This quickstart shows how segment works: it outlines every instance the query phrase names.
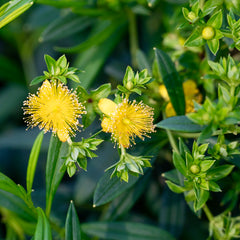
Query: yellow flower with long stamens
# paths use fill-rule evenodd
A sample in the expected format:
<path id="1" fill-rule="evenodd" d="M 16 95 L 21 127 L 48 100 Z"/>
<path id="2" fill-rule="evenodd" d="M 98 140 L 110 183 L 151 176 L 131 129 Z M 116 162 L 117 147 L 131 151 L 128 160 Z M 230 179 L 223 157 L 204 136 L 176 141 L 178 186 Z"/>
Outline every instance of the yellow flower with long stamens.
<path id="1" fill-rule="evenodd" d="M 136 136 L 143 140 L 144 136 L 148 136 L 148 133 L 154 132 L 153 117 L 153 109 L 150 107 L 142 103 L 143 102 L 138 103 L 135 101 L 131 102 L 125 98 L 119 105 L 108 99 L 104 98 L 100 100 L 98 105 L 100 110 L 105 114 L 105 116 L 102 121 L 102 127 L 103 131 L 112 133 L 112 139 L 120 145 L 125 148 L 129 148 L 131 141 L 134 145 L 135 143 L 134 139 Z"/>
<path id="2" fill-rule="evenodd" d="M 71 135 L 72 137 L 80 124 L 78 120 L 81 116 L 81 114 L 85 114 L 86 112 L 83 105 L 79 103 L 77 97 L 74 92 L 70 91 L 67 87 L 60 83 L 54 82 L 50 82 L 47 80 L 45 80 L 42 85 L 39 89 L 36 95 L 34 94 L 30 94 L 24 104 L 23 110 L 25 115 L 29 115 L 25 119 L 29 127 L 39 126 L 40 129 L 44 129 L 44 133 L 52 130 L 53 133 L 56 133 L 61 142 L 65 142 Z"/>

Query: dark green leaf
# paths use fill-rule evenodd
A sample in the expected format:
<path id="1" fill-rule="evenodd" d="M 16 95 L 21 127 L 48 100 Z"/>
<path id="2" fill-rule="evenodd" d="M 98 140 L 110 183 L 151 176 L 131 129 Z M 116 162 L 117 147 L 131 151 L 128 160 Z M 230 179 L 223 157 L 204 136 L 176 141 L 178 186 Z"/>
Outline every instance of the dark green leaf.
<path id="1" fill-rule="evenodd" d="M 200 210 L 207 201 L 209 197 L 209 192 L 205 190 L 201 189 L 200 188 L 199 200 L 196 200 L 194 206 L 194 210 L 196 211 Z"/>
<path id="2" fill-rule="evenodd" d="M 42 209 L 41 208 L 37 208 L 38 212 L 38 220 L 35 233 L 34 236 L 34 240 L 52 240 L 51 228 L 49 222 Z"/>
<path id="3" fill-rule="evenodd" d="M 32 222 L 35 222 L 37 219 L 35 212 L 27 205 L 26 204 L 23 200 L 16 196 L 8 192 L 1 190 L 0 191 L 0 206 L 5 208 L 13 212 L 21 218 L 21 219 Z"/>
<path id="4" fill-rule="evenodd" d="M 173 237 L 167 232 L 158 227 L 154 227 L 149 225 L 140 223 L 122 222 L 113 222 L 109 223 L 105 222 L 98 223 L 100 222 L 96 222 L 92 223 L 82 224 L 82 231 L 92 236 L 98 237 L 103 239 L 120 240 L 126 239 L 127 240 L 174 240 L 174 237 Z"/>
<path id="5" fill-rule="evenodd" d="M 172 182 L 167 180 L 166 183 L 170 189 L 172 191 L 176 193 L 182 193 L 186 191 L 187 189 L 184 187 L 178 185 L 174 183 L 172 183 Z"/>
<path id="6" fill-rule="evenodd" d="M 206 127 L 201 126 L 196 124 L 190 120 L 185 116 L 174 116 L 176 117 L 171 117 L 163 120 L 155 125 L 157 127 L 174 131 L 185 132 L 190 132 L 195 133 L 200 132 Z"/>
<path id="7" fill-rule="evenodd" d="M 131 187 L 137 182 L 138 178 L 131 175 L 129 176 L 128 183 L 127 183 L 123 181 L 122 182 L 116 177 L 110 178 L 112 173 L 110 172 L 112 171 L 107 171 L 98 183 L 94 193 L 93 204 L 95 207 L 98 206 L 105 204 L 111 201 L 125 191 Z"/>
<path id="8" fill-rule="evenodd" d="M 234 167 L 233 165 L 226 165 L 228 164 L 220 166 L 219 166 L 209 170 L 207 173 L 207 177 L 209 180 L 213 180 L 216 181 L 225 177 L 230 174 Z"/>
<path id="9" fill-rule="evenodd" d="M 175 68 L 174 64 L 168 55 L 164 52 L 158 49 L 155 49 L 155 54 L 159 71 L 161 74 L 164 84 L 166 87 L 172 104 L 175 110 L 178 115 L 184 115 L 185 113 L 185 100 L 184 95 L 181 78 Z"/>
<path id="10" fill-rule="evenodd" d="M 149 74 L 151 75 L 151 70 L 150 63 L 148 61 L 147 57 L 144 52 L 138 49 L 137 51 L 136 60 L 137 58 L 138 67 L 140 70 L 147 69 Z"/>
<path id="11" fill-rule="evenodd" d="M 27 193 L 30 194 L 32 190 L 32 186 L 35 174 L 36 167 L 40 151 L 43 138 L 44 134 L 44 133 L 42 130 L 37 137 L 34 143 L 30 154 L 27 170 L 26 184 L 27 186 Z"/>
<path id="12" fill-rule="evenodd" d="M 61 8 L 78 7 L 84 7 L 82 6 L 86 5 L 86 0 L 37 0 L 37 3 L 40 4 L 48 5 Z"/>
<path id="13" fill-rule="evenodd" d="M 219 48 L 219 39 L 211 39 L 213 40 L 208 40 L 207 43 L 210 50 L 215 56 Z"/>
<path id="14" fill-rule="evenodd" d="M 180 172 L 185 176 L 187 176 L 187 170 L 186 165 L 184 160 L 180 155 L 175 152 L 173 152 L 173 163 L 174 165 L 179 171 Z"/>
<path id="15" fill-rule="evenodd" d="M 72 201 L 71 200 L 67 215 L 65 226 L 65 240 L 81 240 L 80 223 L 77 214 L 76 210 Z"/>
<path id="16" fill-rule="evenodd" d="M 30 86 L 32 86 L 44 81 L 46 78 L 46 76 L 39 76 L 35 78 L 31 81 Z"/>
<path id="17" fill-rule="evenodd" d="M 95 90 L 92 90 L 91 93 L 92 98 L 96 101 L 100 100 L 102 98 L 107 98 L 111 92 L 111 84 L 109 83 L 107 83 L 100 86 L 100 87 Z"/>

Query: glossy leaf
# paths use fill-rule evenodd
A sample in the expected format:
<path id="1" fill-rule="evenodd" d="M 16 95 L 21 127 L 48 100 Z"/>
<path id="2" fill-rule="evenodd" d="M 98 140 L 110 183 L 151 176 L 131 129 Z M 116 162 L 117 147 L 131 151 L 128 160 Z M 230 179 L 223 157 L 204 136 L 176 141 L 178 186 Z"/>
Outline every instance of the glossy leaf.
<path id="1" fill-rule="evenodd" d="M 187 170 L 186 165 L 184 160 L 180 155 L 175 152 L 173 152 L 173 163 L 174 165 L 179 171 L 180 172 L 185 176 L 187 176 Z"/>
<path id="2" fill-rule="evenodd" d="M 14 195 L 11 193 L 1 190 L 0 191 L 0 206 L 5 208 L 13 212 L 21 218 L 21 219 L 32 222 L 35 222 L 37 219 L 35 212 L 20 198 L 18 196 Z"/>
<path id="3" fill-rule="evenodd" d="M 234 165 L 230 165 L 224 164 L 226 165 L 219 166 L 209 170 L 207 173 L 207 178 L 210 180 L 212 180 L 216 181 L 225 177 L 230 174 L 234 167 Z"/>
<path id="4" fill-rule="evenodd" d="M 61 168 L 65 160 L 62 157 L 66 156 L 67 144 L 62 144 L 57 137 L 52 134 L 50 141 L 47 159 L 46 172 L 46 214 L 49 215 L 50 213 L 52 202 L 55 194 L 62 178 L 64 174 L 64 171 L 60 171 Z"/>
<path id="5" fill-rule="evenodd" d="M 205 127 L 196 124 L 189 119 L 185 116 L 177 116 L 173 117 L 167 118 L 156 124 L 156 127 L 170 130 L 174 131 L 183 132 L 194 133 L 201 132 L 204 128 Z"/>
<path id="6" fill-rule="evenodd" d="M 82 224 L 82 231 L 92 236 L 98 237 L 103 239 L 120 240 L 126 239 L 131 240 L 160 240 L 158 239 L 165 240 L 174 240 L 174 237 L 172 236 L 166 231 L 158 227 L 154 227 L 149 225 L 140 223 L 124 222 L 109 222 L 111 223 L 104 222 L 98 223 L 100 222 L 96 222 L 92 223 Z"/>
<path id="7" fill-rule="evenodd" d="M 183 187 L 171 182 L 172 181 L 166 181 L 166 183 L 170 189 L 172 191 L 176 193 L 182 193 L 186 191 L 187 189 L 184 187 Z"/>
<path id="8" fill-rule="evenodd" d="M 12 0 L 14 1 L 9 1 L 9 3 L 6 3 L 5 7 L 0 10 L 2 10 L 0 16 L 0 28 L 1 28 L 7 24 L 12 21 L 28 9 L 33 5 L 33 1 L 31 0 L 20 0 L 22 1 L 16 0 Z"/>
<path id="9" fill-rule="evenodd" d="M 80 224 L 77 214 L 76 210 L 72 201 L 71 200 L 67 215 L 65 226 L 65 240 L 79 240 L 81 239 Z"/>
<path id="10" fill-rule="evenodd" d="M 159 71 L 161 74 L 164 84 L 166 87 L 172 104 L 175 110 L 178 115 L 184 115 L 185 113 L 185 101 L 182 83 L 182 81 L 178 73 L 175 68 L 174 64 L 168 55 L 164 52 L 158 49 L 155 49 L 155 55 Z"/>
<path id="11" fill-rule="evenodd" d="M 45 239 L 48 240 L 52 240 L 51 228 L 48 220 L 45 214 L 41 208 L 38 208 L 38 220 L 35 233 L 34 236 L 34 240 L 41 240 Z"/>
<path id="12" fill-rule="evenodd" d="M 44 133 L 42 130 L 37 137 L 34 143 L 30 154 L 27 171 L 27 176 L 26 180 L 27 190 L 28 194 L 30 194 L 32 190 L 32 187 L 35 174 L 36 167 L 40 151 L 43 138 L 44 134 Z"/>

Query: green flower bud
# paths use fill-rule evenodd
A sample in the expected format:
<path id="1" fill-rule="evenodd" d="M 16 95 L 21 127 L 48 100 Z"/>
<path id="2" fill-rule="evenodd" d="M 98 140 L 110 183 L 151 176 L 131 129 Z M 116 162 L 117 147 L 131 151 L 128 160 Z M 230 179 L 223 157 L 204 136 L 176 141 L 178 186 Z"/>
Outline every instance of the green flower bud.
<path id="1" fill-rule="evenodd" d="M 193 12 L 191 10 L 188 14 L 188 17 L 191 21 L 195 20 L 196 16 L 197 15 Z"/>
<path id="2" fill-rule="evenodd" d="M 201 170 L 199 166 L 195 164 L 190 167 L 190 171 L 194 174 L 198 174 Z"/>
<path id="3" fill-rule="evenodd" d="M 128 81 L 126 85 L 126 87 L 129 91 L 130 90 L 133 88 L 133 83 L 130 81 Z"/>
<path id="4" fill-rule="evenodd" d="M 213 27 L 209 26 L 205 27 L 204 28 L 202 31 L 202 35 L 203 39 L 208 40 L 209 40 L 213 39 L 215 35 L 215 31 Z"/>

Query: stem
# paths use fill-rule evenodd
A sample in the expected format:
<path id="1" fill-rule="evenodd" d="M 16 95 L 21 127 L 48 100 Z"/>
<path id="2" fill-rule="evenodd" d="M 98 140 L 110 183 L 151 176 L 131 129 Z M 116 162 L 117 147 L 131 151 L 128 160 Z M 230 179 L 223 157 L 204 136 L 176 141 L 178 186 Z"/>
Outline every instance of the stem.
<path id="1" fill-rule="evenodd" d="M 137 29 L 136 16 L 128 7 L 127 10 L 127 15 L 129 23 L 129 27 L 130 43 L 130 50 L 131 54 L 132 62 L 133 67 L 137 67 L 137 51 L 139 47 L 138 44 L 138 38 Z"/>
<path id="2" fill-rule="evenodd" d="M 223 32 L 224 37 L 231 38 L 233 38 L 233 36 L 231 32 L 227 30 L 221 30 L 222 34 Z"/>
<path id="3" fill-rule="evenodd" d="M 93 138 L 102 132 L 102 129 L 100 130 L 91 136 L 90 138 Z"/>
<path id="4" fill-rule="evenodd" d="M 211 212 L 207 206 L 206 203 L 203 207 L 203 209 L 209 221 L 212 221 L 214 218 Z"/>
<path id="5" fill-rule="evenodd" d="M 214 217 L 211 212 L 207 205 L 205 204 L 202 209 L 203 209 L 210 223 L 211 221 L 214 225 Z M 221 240 L 223 239 L 221 234 L 220 234 L 218 226 L 216 226 L 215 231 L 214 231 L 216 239 Z"/>

